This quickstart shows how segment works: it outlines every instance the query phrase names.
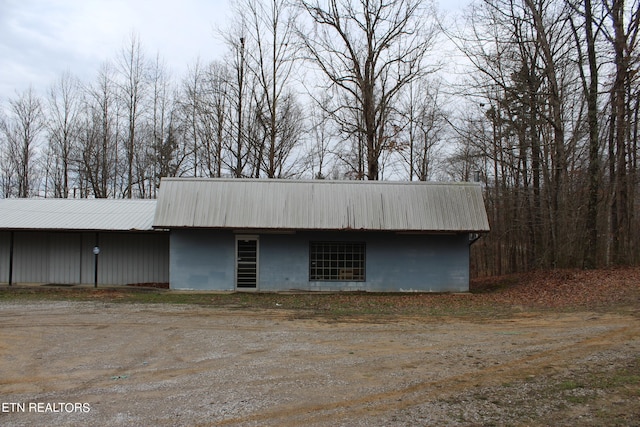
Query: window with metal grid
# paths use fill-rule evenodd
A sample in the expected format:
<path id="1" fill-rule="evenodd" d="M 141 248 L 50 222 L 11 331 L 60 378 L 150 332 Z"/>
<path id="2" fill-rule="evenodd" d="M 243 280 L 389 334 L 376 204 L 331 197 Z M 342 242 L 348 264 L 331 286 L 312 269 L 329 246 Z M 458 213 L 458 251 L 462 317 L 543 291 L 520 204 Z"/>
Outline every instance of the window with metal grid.
<path id="1" fill-rule="evenodd" d="M 361 242 L 310 242 L 310 260 L 309 281 L 365 281 L 365 243 Z"/>

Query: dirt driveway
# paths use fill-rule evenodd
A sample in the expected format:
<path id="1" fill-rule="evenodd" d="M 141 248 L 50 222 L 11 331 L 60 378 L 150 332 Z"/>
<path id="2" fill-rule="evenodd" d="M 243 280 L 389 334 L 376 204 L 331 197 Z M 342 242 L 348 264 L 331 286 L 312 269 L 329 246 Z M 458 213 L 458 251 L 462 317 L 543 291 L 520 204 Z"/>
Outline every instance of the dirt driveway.
<path id="1" fill-rule="evenodd" d="M 622 379 L 639 371 L 640 323 L 636 316 L 582 312 L 567 314 L 523 314 L 507 319 L 484 321 L 397 317 L 378 324 L 367 320 L 336 322 L 325 319 L 299 319 L 282 310 L 242 311 L 207 307 L 151 304 L 116 304 L 100 302 L 0 302 L 0 425 L 81 425 L 85 426 L 180 425 L 356 426 L 421 425 L 603 425 L 635 425 L 640 421 L 640 408 L 637 384 Z M 620 378 L 615 384 L 604 383 L 612 378 Z"/>

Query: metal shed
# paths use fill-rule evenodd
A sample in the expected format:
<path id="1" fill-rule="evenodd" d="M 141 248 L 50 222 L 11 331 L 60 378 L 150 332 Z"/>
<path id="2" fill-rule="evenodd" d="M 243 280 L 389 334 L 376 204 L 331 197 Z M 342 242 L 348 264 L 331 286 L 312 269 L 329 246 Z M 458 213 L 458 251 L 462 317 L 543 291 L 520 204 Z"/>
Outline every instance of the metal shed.
<path id="1" fill-rule="evenodd" d="M 156 202 L 151 200 L 69 199 L 2 199 L 0 203 L 0 283 L 93 284 L 97 278 L 97 283 L 103 285 L 121 285 L 143 283 L 167 283 L 169 279 L 169 237 L 167 231 L 152 229 Z M 98 264 L 93 251 L 95 247 L 99 247 Z"/>
<path id="2" fill-rule="evenodd" d="M 171 178 L 162 180 L 153 226 L 170 230 L 170 283 L 173 288 L 232 290 L 287 290 L 458 291 L 468 290 L 469 274 L 469 246 L 471 236 L 490 230 L 479 184 L 410 182 L 229 179 L 191 179 Z"/>

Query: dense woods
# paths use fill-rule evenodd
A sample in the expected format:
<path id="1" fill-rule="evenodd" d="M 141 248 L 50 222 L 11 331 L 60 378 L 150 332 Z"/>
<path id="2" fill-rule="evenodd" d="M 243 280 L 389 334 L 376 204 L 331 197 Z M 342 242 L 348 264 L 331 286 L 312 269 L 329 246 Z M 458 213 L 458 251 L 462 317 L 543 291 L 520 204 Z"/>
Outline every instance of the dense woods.
<path id="1" fill-rule="evenodd" d="M 472 268 L 475 275 L 500 274 L 539 268 L 584 267 L 640 263 L 640 187 L 638 137 L 640 123 L 639 0 L 476 0 L 461 15 L 444 17 L 427 0 L 238 0 L 234 5 L 234 21 L 218 35 L 227 43 L 224 57 L 194 60 L 183 77 L 172 75 L 161 54 L 145 52 L 143 40 L 133 33 L 88 82 L 74 77 L 73 70 L 58 77 L 45 94 L 28 89 L 0 102 L 0 197 L 154 198 L 162 176 L 478 181 L 482 183 L 492 231 L 472 245 Z"/>

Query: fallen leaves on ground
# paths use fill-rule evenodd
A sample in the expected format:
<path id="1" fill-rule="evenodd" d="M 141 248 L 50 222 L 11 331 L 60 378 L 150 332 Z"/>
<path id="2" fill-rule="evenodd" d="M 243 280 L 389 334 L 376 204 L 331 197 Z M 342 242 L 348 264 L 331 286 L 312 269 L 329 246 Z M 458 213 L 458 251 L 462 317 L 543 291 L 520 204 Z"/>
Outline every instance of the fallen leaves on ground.
<path id="1" fill-rule="evenodd" d="M 640 267 L 629 267 L 593 270 L 564 270 L 538 271 L 513 275 L 472 280 L 471 290 L 477 298 L 482 298 L 496 302 L 530 307 L 567 308 L 595 308 L 612 305 L 631 305 L 640 303 Z"/>

